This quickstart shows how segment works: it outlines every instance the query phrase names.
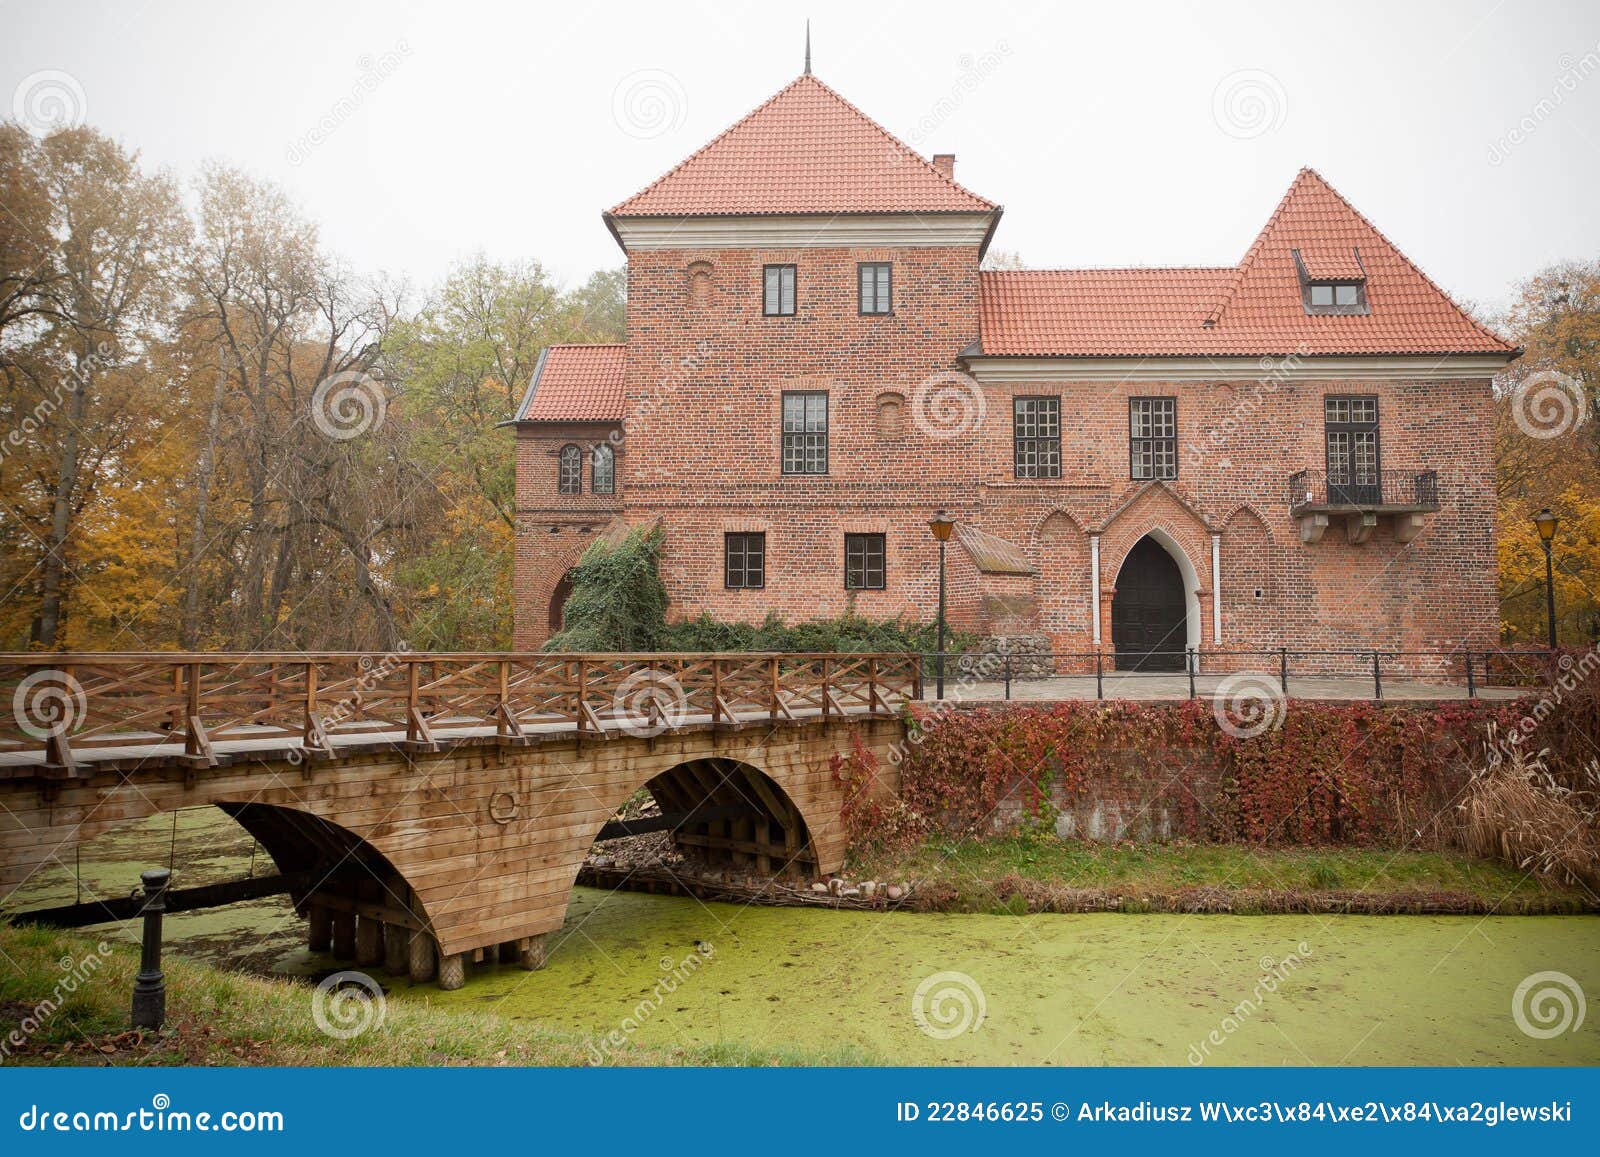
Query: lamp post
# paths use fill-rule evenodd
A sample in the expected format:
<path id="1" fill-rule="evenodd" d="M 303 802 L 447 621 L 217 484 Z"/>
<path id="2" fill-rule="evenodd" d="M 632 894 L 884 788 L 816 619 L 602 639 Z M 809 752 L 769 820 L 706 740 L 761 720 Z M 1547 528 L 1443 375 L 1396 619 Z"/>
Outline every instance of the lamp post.
<path id="1" fill-rule="evenodd" d="M 1547 622 L 1548 646 L 1553 653 L 1557 646 L 1556 617 L 1553 584 L 1552 542 L 1559 522 L 1558 517 L 1546 506 L 1533 519 L 1537 529 L 1545 555 L 1546 565 Z"/>
<path id="2" fill-rule="evenodd" d="M 939 553 L 937 641 L 938 652 L 936 674 L 936 698 L 941 701 L 944 697 L 945 652 L 946 644 L 946 544 L 953 532 L 954 522 L 947 517 L 945 510 L 939 509 L 928 523 L 931 532 L 938 543 Z"/>

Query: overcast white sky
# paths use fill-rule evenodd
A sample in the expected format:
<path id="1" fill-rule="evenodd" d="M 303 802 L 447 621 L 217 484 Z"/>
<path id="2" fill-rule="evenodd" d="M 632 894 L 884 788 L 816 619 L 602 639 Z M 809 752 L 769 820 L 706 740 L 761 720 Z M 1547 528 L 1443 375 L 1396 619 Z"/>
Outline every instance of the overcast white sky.
<path id="1" fill-rule="evenodd" d="M 1592 0 L 1215 4 L 819 2 L 798 5 L 411 3 L 0 0 L 0 97 L 25 118 L 67 105 L 157 165 L 191 176 L 205 158 L 221 158 L 284 184 L 321 228 L 327 245 L 367 271 L 391 271 L 425 286 L 477 249 L 496 259 L 536 257 L 569 282 L 622 260 L 599 215 L 709 139 L 800 72 L 804 17 L 812 17 L 815 73 L 922 152 L 956 152 L 958 180 L 1007 208 L 995 246 L 1019 252 L 1029 266 L 1235 263 L 1301 165 L 1313 165 L 1454 295 L 1496 307 L 1516 280 L 1557 259 L 1600 255 L 1600 4 Z"/>

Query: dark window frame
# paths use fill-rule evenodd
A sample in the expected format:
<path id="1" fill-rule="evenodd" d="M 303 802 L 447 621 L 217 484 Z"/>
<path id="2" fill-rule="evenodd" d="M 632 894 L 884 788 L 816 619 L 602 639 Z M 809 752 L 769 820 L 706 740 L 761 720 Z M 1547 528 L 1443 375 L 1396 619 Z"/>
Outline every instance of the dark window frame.
<path id="1" fill-rule="evenodd" d="M 724 588 L 732 590 L 751 590 L 764 589 L 765 584 L 766 560 L 765 532 L 724 532 Z M 737 576 L 739 581 L 735 582 L 736 572 L 736 545 L 737 549 Z M 753 556 L 756 560 L 753 568 L 750 564 Z M 756 578 L 751 582 L 752 569 Z M 752 555 L 752 544 L 755 548 Z"/>
<path id="2" fill-rule="evenodd" d="M 862 590 L 887 590 L 887 548 L 886 535 L 881 532 L 851 532 L 844 535 L 844 589 L 849 591 Z M 856 569 L 855 581 L 851 581 L 853 565 Z M 872 581 L 875 569 L 877 581 Z"/>
<path id="3" fill-rule="evenodd" d="M 1018 395 L 1013 398 L 1013 469 L 1015 478 L 1027 480 L 1059 480 L 1062 475 L 1061 436 L 1061 397 L 1057 395 Z M 1039 433 L 1042 418 L 1048 416 L 1054 434 Z"/>
<path id="4" fill-rule="evenodd" d="M 780 392 L 779 437 L 780 473 L 787 477 L 815 477 L 829 475 L 831 463 L 831 398 L 828 391 L 797 390 Z M 816 437 L 819 431 L 807 429 L 791 431 L 787 428 L 788 398 L 808 399 L 802 422 L 808 425 L 810 421 L 809 399 L 822 398 L 821 457 L 821 469 L 807 468 L 791 469 L 790 439 L 802 440 Z M 802 442 L 795 455 L 805 463 L 814 447 Z"/>
<path id="5" fill-rule="evenodd" d="M 597 443 L 590 452 L 591 493 L 597 495 L 614 495 L 616 491 L 616 455 L 614 449 L 606 443 Z M 606 468 L 604 485 L 599 467 L 602 456 L 605 460 Z"/>
<path id="6" fill-rule="evenodd" d="M 581 447 L 575 443 L 568 443 L 561 448 L 558 455 L 558 494 L 565 496 L 582 495 L 583 463 L 584 455 Z"/>
<path id="7" fill-rule="evenodd" d="M 798 314 L 798 276 L 797 265 L 792 263 L 763 264 L 762 275 L 763 317 L 792 317 Z M 768 289 L 771 271 L 779 271 L 779 280 L 777 296 L 777 310 L 772 309 L 772 299 Z M 782 309 L 783 301 L 783 271 L 787 271 L 789 278 L 790 308 L 786 311 Z"/>
<path id="8" fill-rule="evenodd" d="M 1336 504 L 1377 504 L 1382 498 L 1381 409 L 1378 394 L 1330 394 L 1324 396 L 1324 426 L 1325 474 L 1328 502 Z M 1357 460 L 1357 443 L 1365 435 L 1370 435 L 1371 453 L 1370 472 L 1363 472 Z M 1348 406 L 1346 421 L 1334 420 L 1330 412 L 1338 403 Z M 1334 442 L 1336 436 L 1348 439 L 1336 468 Z M 1371 418 L 1355 418 L 1356 406 L 1370 404 Z M 1349 477 L 1345 477 L 1347 466 Z"/>
<path id="9" fill-rule="evenodd" d="M 1309 316 L 1362 316 L 1370 314 L 1364 269 L 1358 249 L 1353 250 L 1357 265 L 1362 271 L 1361 275 L 1331 278 L 1314 278 L 1310 276 L 1300 252 L 1297 248 L 1293 253 L 1301 289 L 1303 307 Z M 1325 303 L 1315 303 L 1316 290 L 1329 289 L 1330 300 Z M 1352 301 L 1342 303 L 1338 301 L 1340 288 L 1352 291 Z"/>
<path id="10" fill-rule="evenodd" d="M 894 291 L 893 262 L 888 261 L 864 261 L 857 264 L 858 315 L 875 317 L 882 316 L 892 316 L 894 311 L 893 305 Z M 886 277 L 882 289 L 883 298 L 881 308 L 868 309 L 863 277 L 868 269 L 884 271 Z M 875 277 L 873 293 L 875 300 L 878 292 Z"/>
<path id="11" fill-rule="evenodd" d="M 1178 398 L 1172 395 L 1142 395 L 1129 397 L 1129 478 L 1133 481 L 1172 481 L 1178 477 L 1179 467 L 1177 447 L 1178 441 Z M 1170 412 L 1171 434 L 1137 434 L 1136 420 L 1141 404 L 1158 403 L 1167 404 L 1160 408 Z M 1141 474 L 1143 451 L 1146 446 L 1152 450 L 1148 474 Z M 1160 452 L 1164 449 L 1168 452 L 1164 455 Z"/>

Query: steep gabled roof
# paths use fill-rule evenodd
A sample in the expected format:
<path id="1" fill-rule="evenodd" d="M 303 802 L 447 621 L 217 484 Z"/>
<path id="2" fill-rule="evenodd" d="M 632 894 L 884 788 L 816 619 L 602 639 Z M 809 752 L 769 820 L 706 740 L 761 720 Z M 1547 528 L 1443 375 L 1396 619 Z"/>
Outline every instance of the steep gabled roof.
<path id="1" fill-rule="evenodd" d="M 625 344 L 571 344 L 549 346 L 542 354 L 515 420 L 545 422 L 576 421 L 620 421 L 627 415 L 624 386 Z"/>
<path id="2" fill-rule="evenodd" d="M 997 356 L 1143 356 L 1384 355 L 1516 352 L 1515 347 L 1475 322 L 1315 171 L 1303 169 L 1238 267 L 1210 268 L 985 272 L 980 279 L 981 352 Z M 1363 280 L 1369 308 L 1367 314 L 1309 315 L 1303 303 L 1297 254 L 1309 280 Z"/>
<path id="3" fill-rule="evenodd" d="M 1314 169 L 1302 168 L 1209 314 L 1213 334 L 1223 346 L 1257 352 L 1293 352 L 1301 342 L 1311 354 L 1512 352 L 1514 347 L 1475 322 Z M 1311 278 L 1364 278 L 1369 312 L 1363 315 L 1306 315 L 1294 252 L 1298 250 Z"/>
<path id="4" fill-rule="evenodd" d="M 998 206 L 967 191 L 811 74 L 801 76 L 656 181 L 610 210 L 611 216 L 706 216 L 729 215 L 994 212 Z"/>

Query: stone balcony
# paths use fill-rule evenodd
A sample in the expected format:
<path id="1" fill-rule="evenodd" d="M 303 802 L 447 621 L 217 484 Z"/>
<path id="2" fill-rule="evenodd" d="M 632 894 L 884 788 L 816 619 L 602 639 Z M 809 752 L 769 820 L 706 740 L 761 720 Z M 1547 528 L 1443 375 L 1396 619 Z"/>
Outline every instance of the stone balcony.
<path id="1" fill-rule="evenodd" d="M 1342 521 L 1350 545 L 1361 545 L 1370 538 L 1380 519 L 1391 519 L 1396 542 L 1409 543 L 1419 534 L 1427 517 L 1440 509 L 1437 471 L 1385 470 L 1359 482 L 1336 480 L 1330 483 L 1326 471 L 1307 469 L 1293 474 L 1289 480 L 1289 514 L 1297 521 L 1302 543 L 1313 544 L 1319 542 L 1332 521 Z"/>

